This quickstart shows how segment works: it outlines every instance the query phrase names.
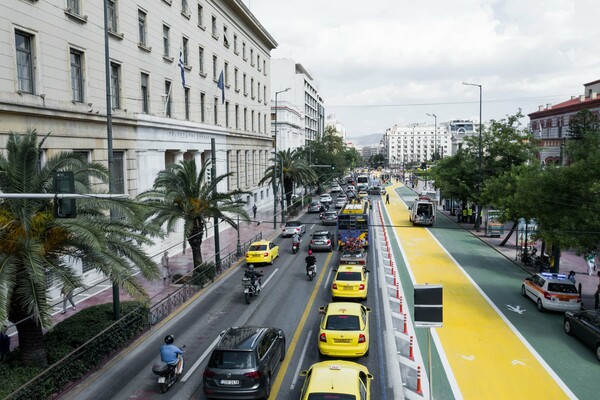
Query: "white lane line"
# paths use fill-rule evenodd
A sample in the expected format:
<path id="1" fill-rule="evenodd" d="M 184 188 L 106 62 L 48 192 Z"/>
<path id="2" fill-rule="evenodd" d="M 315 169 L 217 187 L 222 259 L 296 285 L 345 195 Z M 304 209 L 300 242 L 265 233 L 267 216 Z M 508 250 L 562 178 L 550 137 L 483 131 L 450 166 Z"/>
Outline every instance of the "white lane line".
<path id="1" fill-rule="evenodd" d="M 217 344 L 221 337 L 220 334 L 212 343 L 196 362 L 188 371 L 181 380 L 183 382 L 187 381 L 187 380 L 194 372 L 204 360 L 212 351 L 213 349 Z"/>
<path id="2" fill-rule="evenodd" d="M 294 389 L 298 379 L 301 368 L 301 367 L 303 363 L 309 342 L 312 335 L 312 330 L 309 330 L 304 346 L 302 351 L 296 371 L 295 371 L 291 386 L 290 385 L 290 390 Z"/>
<path id="3" fill-rule="evenodd" d="M 262 285 L 261 288 L 265 289 L 264 288 L 277 272 L 278 272 L 279 268 L 276 268 L 269 276 Z"/>

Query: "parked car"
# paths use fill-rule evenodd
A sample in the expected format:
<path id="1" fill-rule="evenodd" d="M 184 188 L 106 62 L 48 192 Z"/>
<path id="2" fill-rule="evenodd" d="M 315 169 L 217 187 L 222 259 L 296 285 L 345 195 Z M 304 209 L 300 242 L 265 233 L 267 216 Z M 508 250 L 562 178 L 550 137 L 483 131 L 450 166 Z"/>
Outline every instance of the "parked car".
<path id="1" fill-rule="evenodd" d="M 283 330 L 275 328 L 248 326 L 230 328 L 222 332 L 219 341 L 213 350 L 203 374 L 203 390 L 205 395 L 210 398 L 251 398 L 256 399 L 269 397 L 273 381 L 280 362 L 284 361 L 286 350 L 286 338 Z"/>
<path id="2" fill-rule="evenodd" d="M 524 279 L 521 288 L 521 294 L 532 299 L 536 304 L 538 311 L 544 311 L 545 309 L 557 311 L 579 311 L 581 308 L 581 297 L 574 283 L 567 279 L 566 275 L 554 273 L 538 273 Z"/>
<path id="3" fill-rule="evenodd" d="M 360 357 L 368 354 L 369 348 L 369 313 L 371 309 L 358 303 L 340 302 L 331 303 L 327 306 L 319 308 L 319 312 L 322 314 L 320 326 L 318 347 L 321 355 L 336 357 Z"/>
<path id="4" fill-rule="evenodd" d="M 333 200 L 330 194 L 323 194 L 320 196 L 320 200 L 319 200 L 321 204 L 330 204 Z"/>
<path id="5" fill-rule="evenodd" d="M 305 224 L 299 221 L 288 221 L 282 229 L 282 233 L 281 236 L 284 237 L 289 237 L 293 236 L 297 233 L 301 236 L 306 232 L 306 228 Z"/>
<path id="6" fill-rule="evenodd" d="M 576 312 L 569 311 L 565 312 L 564 323 L 564 329 L 567 334 L 576 336 L 595 351 L 596 357 L 600 362 L 600 310 L 584 310 L 586 311 Z"/>
<path id="7" fill-rule="evenodd" d="M 322 218 L 321 217 L 322 223 L 322 225 L 331 225 L 336 226 L 337 224 L 338 217 L 337 216 L 337 212 L 335 211 L 326 211 L 325 213 L 324 211 Z"/>
<path id="8" fill-rule="evenodd" d="M 279 246 L 275 245 L 275 243 L 264 240 L 261 241 L 253 242 L 250 246 L 248 250 L 245 255 L 245 260 L 247 264 L 253 264 L 264 263 L 273 264 L 274 259 L 279 256 Z"/>
<path id="9" fill-rule="evenodd" d="M 326 229 L 321 231 L 317 231 L 312 234 L 312 237 L 309 243 L 309 249 L 312 250 L 329 251 L 330 253 L 333 249 L 334 243 L 334 235 Z"/>
<path id="10" fill-rule="evenodd" d="M 310 203 L 309 203 L 307 211 L 309 213 L 318 213 L 322 212 L 323 207 L 322 204 L 318 201 L 314 201 Z"/>
<path id="11" fill-rule="evenodd" d="M 370 400 L 370 384 L 373 378 L 365 366 L 350 361 L 336 360 L 331 361 L 325 361 L 313 364 L 308 370 L 301 371 L 300 375 L 306 378 L 302 390 L 300 400 L 318 399 L 353 399 Z"/>
<path id="12" fill-rule="evenodd" d="M 336 184 L 334 184 L 331 189 L 331 193 L 338 193 L 342 191 L 342 189 L 340 185 Z"/>

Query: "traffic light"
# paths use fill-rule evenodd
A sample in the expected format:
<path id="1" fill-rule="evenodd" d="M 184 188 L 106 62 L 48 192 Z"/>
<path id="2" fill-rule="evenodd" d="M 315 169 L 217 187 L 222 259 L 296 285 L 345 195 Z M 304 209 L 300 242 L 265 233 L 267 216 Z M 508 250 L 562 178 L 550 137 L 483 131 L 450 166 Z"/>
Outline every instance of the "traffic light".
<path id="1" fill-rule="evenodd" d="M 207 168 L 206 171 L 206 181 L 209 185 L 211 183 L 212 175 L 212 168 Z"/>
<path id="2" fill-rule="evenodd" d="M 71 171 L 61 171 L 54 174 L 54 191 L 56 194 L 71 193 L 75 193 L 74 182 L 74 173 Z M 56 218 L 76 218 L 76 198 L 55 198 L 54 207 L 54 213 Z"/>
<path id="3" fill-rule="evenodd" d="M 334 170 L 335 170 L 335 165 L 331 165 L 331 169 Z"/>

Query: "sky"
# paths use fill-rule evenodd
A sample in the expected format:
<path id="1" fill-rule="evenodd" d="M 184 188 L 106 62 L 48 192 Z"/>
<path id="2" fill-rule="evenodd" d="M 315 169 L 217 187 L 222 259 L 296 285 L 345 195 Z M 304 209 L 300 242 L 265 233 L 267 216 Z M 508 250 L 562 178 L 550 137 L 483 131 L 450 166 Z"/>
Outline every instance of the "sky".
<path id="1" fill-rule="evenodd" d="M 521 111 L 525 115 L 538 110 L 539 105 L 556 104 L 583 93 L 583 84 L 600 79 L 600 2 L 596 0 L 266 0 L 242 0 L 279 45 L 271 54 L 271 58 L 289 58 L 305 67 L 316 81 L 325 103 L 326 115 L 333 114 L 345 127 L 349 138 L 384 132 L 395 124 L 434 123 L 434 118 L 425 114 L 436 114 L 438 123 L 455 119 L 479 119 L 479 87 L 462 85 L 464 81 L 482 85 L 482 113 L 484 121 L 500 120 Z M 529 119 L 525 117 L 521 120 L 525 125 Z"/>

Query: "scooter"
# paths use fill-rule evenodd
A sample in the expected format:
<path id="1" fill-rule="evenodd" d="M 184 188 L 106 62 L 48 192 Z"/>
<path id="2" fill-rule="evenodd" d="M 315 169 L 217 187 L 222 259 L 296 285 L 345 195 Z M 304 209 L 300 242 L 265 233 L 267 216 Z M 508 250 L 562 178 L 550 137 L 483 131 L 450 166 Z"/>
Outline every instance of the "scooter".
<path id="1" fill-rule="evenodd" d="M 155 363 L 152 370 L 154 374 L 159 376 L 158 381 L 160 388 L 162 394 L 166 392 L 179 380 L 180 374 L 176 374 L 176 370 L 177 364 L 173 365 L 170 365 L 161 361 L 162 362 Z M 181 373 L 183 373 L 184 361 L 182 355 L 178 355 L 179 358 L 182 365 Z M 185 345 L 181 347 L 185 349 Z"/>
<path id="2" fill-rule="evenodd" d="M 316 264 L 315 266 L 314 264 L 307 267 L 307 274 L 309 278 L 310 281 L 314 280 L 313 279 L 316 275 Z"/>
<path id="3" fill-rule="evenodd" d="M 250 277 L 242 277 L 242 286 L 244 290 L 244 296 L 246 304 L 250 304 L 250 298 L 253 297 L 258 296 L 260 292 L 262 287 L 262 283 L 260 277 L 255 277 L 255 284 L 253 285 Z"/>
<path id="4" fill-rule="evenodd" d="M 299 250 L 300 246 L 300 242 L 299 241 L 297 242 L 294 241 L 292 244 L 292 250 L 293 254 L 296 254 Z"/>

